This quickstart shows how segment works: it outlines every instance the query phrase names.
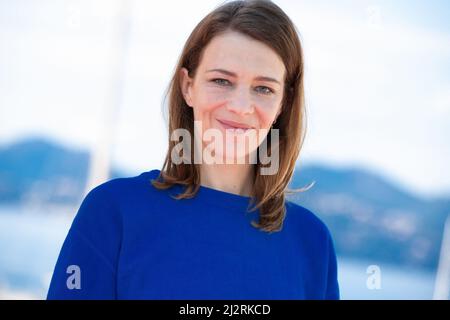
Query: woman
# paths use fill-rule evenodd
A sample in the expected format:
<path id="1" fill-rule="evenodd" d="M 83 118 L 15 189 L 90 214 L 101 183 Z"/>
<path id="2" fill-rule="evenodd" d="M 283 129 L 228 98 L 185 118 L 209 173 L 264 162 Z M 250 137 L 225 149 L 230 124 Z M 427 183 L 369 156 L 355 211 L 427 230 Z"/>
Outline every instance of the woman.
<path id="1" fill-rule="evenodd" d="M 232 1 L 218 7 L 200 22 L 187 40 L 169 87 L 169 148 L 162 170 L 152 170 L 135 177 L 113 179 L 92 189 L 83 201 L 65 241 L 56 265 L 48 294 L 48 299 L 339 299 L 336 257 L 328 228 L 309 210 L 285 200 L 285 192 L 292 175 L 304 136 L 303 59 L 301 46 L 293 23 L 279 7 L 268 1 Z"/>

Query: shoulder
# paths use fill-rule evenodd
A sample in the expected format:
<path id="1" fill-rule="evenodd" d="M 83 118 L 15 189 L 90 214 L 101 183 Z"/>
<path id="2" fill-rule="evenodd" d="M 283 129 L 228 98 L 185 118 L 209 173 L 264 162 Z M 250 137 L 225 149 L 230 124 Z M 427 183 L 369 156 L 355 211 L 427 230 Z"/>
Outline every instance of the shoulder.
<path id="1" fill-rule="evenodd" d="M 91 189 L 86 196 L 86 198 L 92 198 L 95 200 L 108 200 L 112 202 L 119 202 L 120 200 L 136 194 L 143 190 L 149 189 L 151 188 L 145 188 L 151 186 L 151 180 L 156 179 L 158 176 L 160 171 L 154 168 L 154 170 L 143 172 L 138 175 L 132 176 L 114 178 L 100 184 Z"/>
<path id="2" fill-rule="evenodd" d="M 329 229 L 325 223 L 314 213 L 310 210 L 300 205 L 289 200 L 286 200 L 286 223 L 291 224 L 295 229 L 300 231 L 300 233 L 316 240 L 328 242 L 330 240 L 331 236 Z"/>
<path id="3" fill-rule="evenodd" d="M 160 170 L 154 169 L 149 171 L 143 172 L 138 175 L 114 178 L 100 184 L 91 190 L 97 192 L 102 192 L 106 193 L 111 192 L 123 191 L 124 188 L 132 188 L 140 185 L 144 182 L 151 181 L 149 180 L 155 179 L 159 176 Z"/>
<path id="4" fill-rule="evenodd" d="M 100 219 L 102 220 L 106 219 L 110 220 L 113 219 L 119 222 L 122 218 L 123 208 L 129 203 L 135 203 L 147 198 L 154 188 L 151 184 L 151 180 L 156 178 L 159 174 L 159 170 L 150 170 L 152 171 L 143 172 L 139 175 L 115 178 L 102 183 L 92 188 L 85 196 L 81 204 L 77 214 L 76 219 L 81 220 L 90 220 L 92 221 Z"/>

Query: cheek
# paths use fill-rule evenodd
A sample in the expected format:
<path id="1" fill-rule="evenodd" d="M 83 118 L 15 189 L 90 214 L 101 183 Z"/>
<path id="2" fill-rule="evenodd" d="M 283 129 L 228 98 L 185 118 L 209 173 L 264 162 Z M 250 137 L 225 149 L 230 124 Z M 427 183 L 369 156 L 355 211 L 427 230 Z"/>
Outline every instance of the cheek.
<path id="1" fill-rule="evenodd" d="M 214 122 L 214 115 L 216 111 L 222 108 L 226 105 L 226 100 L 221 97 L 205 92 L 204 94 L 196 96 L 196 98 L 193 102 L 194 120 L 203 122 L 202 123 L 203 130 L 216 126 Z"/>
<path id="2" fill-rule="evenodd" d="M 216 90 L 212 90 L 209 88 L 204 88 L 203 90 L 199 90 L 199 92 L 195 95 L 193 103 L 194 109 L 197 109 L 193 112 L 204 117 L 205 113 L 211 112 L 218 107 L 224 104 L 226 100 L 226 96 L 223 92 L 219 92 Z"/>
<path id="3" fill-rule="evenodd" d="M 265 129 L 266 129 L 270 128 L 275 119 L 278 110 L 280 106 L 276 104 L 273 104 L 267 103 L 265 104 L 261 104 L 256 107 L 256 112 L 258 116 L 260 125 L 260 128 Z"/>

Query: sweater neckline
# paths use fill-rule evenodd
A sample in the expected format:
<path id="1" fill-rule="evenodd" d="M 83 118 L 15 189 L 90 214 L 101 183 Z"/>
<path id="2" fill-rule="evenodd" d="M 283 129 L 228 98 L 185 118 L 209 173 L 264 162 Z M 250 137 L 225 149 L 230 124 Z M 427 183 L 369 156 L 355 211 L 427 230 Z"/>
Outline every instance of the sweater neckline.
<path id="1" fill-rule="evenodd" d="M 197 193 L 194 198 L 198 201 L 204 201 L 214 206 L 216 205 L 230 209 L 235 209 L 241 211 L 246 211 L 249 206 L 252 197 L 248 196 L 245 196 L 224 191 L 201 185 L 200 185 Z M 148 172 L 147 173 L 151 176 L 151 180 L 157 178 L 160 172 L 159 168 Z M 176 193 L 182 192 L 183 190 L 182 185 L 178 185 L 173 188 Z"/>
<path id="2" fill-rule="evenodd" d="M 197 195 L 199 200 L 206 201 L 214 205 L 218 205 L 224 207 L 241 210 L 246 210 L 249 205 L 251 200 L 251 196 L 246 196 L 235 194 L 212 188 L 200 185 Z"/>

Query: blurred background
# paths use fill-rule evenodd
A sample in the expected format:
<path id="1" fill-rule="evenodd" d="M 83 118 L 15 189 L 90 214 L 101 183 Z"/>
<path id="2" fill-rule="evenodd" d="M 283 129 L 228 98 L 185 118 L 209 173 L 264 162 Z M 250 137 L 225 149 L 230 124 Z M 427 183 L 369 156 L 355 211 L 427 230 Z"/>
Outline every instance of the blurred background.
<path id="1" fill-rule="evenodd" d="M 445 235 L 445 222 L 450 213 L 450 147 L 450 2 L 442 0 L 418 1 L 330 1 L 280 1 L 275 1 L 297 25 L 305 51 L 306 72 L 307 134 L 291 186 L 300 187 L 315 181 L 314 188 L 292 196 L 292 200 L 316 213 L 331 229 L 338 256 L 342 299 L 449 299 L 450 231 Z M 194 26 L 221 1 L 194 1 L 88 0 L 0 0 L 0 299 L 44 299 L 59 251 L 75 214 L 86 192 L 96 185 L 115 177 L 132 176 L 161 167 L 167 146 L 167 127 L 162 111 L 164 94 L 183 45 Z"/>

